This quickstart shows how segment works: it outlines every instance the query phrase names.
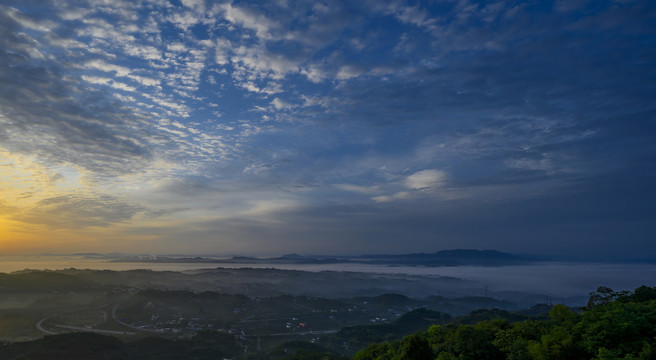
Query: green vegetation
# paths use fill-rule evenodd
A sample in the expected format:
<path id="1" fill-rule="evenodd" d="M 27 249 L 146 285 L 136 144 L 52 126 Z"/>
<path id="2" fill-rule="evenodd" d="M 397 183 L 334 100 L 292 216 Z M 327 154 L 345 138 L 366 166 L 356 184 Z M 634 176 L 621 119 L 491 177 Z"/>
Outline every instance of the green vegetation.
<path id="1" fill-rule="evenodd" d="M 272 349 L 255 354 L 246 356 L 245 360 L 345 360 L 349 358 L 347 357 L 318 345 L 303 341 L 291 341 L 280 345 Z"/>
<path id="2" fill-rule="evenodd" d="M 0 358 L 9 360 L 14 359 L 86 359 L 90 360 L 99 359 L 107 360 L 111 359 L 142 360 L 212 359 L 233 358 L 243 353 L 243 348 L 235 337 L 223 333 L 203 331 L 189 339 L 177 340 L 150 337 L 132 342 L 123 342 L 117 338 L 109 336 L 83 332 L 46 336 L 42 339 L 36 341 L 12 343 L 0 347 Z"/>
<path id="3" fill-rule="evenodd" d="M 4 346 L 0 347 L 0 358 L 9 360 L 14 359 L 68 359 L 73 358 L 94 360 L 97 359 L 128 359 L 128 355 L 126 346 L 118 338 L 90 333 L 71 333 L 53 336 L 46 336 L 42 339 L 34 341 L 11 343 Z"/>
<path id="4" fill-rule="evenodd" d="M 373 325 L 363 325 L 347 327 L 342 329 L 333 336 L 323 339 L 323 343 L 334 349 L 339 349 L 346 353 L 359 349 L 373 342 L 391 341 L 424 329 L 433 324 L 443 324 L 452 319 L 448 314 L 433 311 L 421 308 L 408 312 L 392 323 Z"/>
<path id="5" fill-rule="evenodd" d="M 25 270 L 25 271 L 8 274 L 0 273 L 0 289 L 7 291 L 34 291 L 38 292 L 51 291 L 79 291 L 97 287 L 98 285 L 80 278 L 59 272 L 47 271 L 35 271 Z"/>
<path id="6" fill-rule="evenodd" d="M 247 338 L 243 332 L 202 330 L 189 337 L 144 337 L 130 340 L 92 333 L 71 333 L 55 335 L 32 341 L 8 343 L 0 347 L 0 359 L 67 359 L 72 357 L 90 359 L 210 359 L 223 358 L 253 360 L 267 359 L 288 360 L 341 360 L 366 343 L 379 340 L 354 354 L 353 360 L 388 360 L 507 359 L 512 360 L 573 359 L 608 360 L 613 359 L 636 360 L 656 359 L 656 289 L 644 286 L 632 292 L 616 292 L 603 287 L 592 293 L 586 308 L 573 310 L 561 304 L 551 307 L 545 317 L 546 306 L 538 306 L 525 312 L 532 314 L 512 313 L 495 309 L 474 311 L 465 316 L 453 318 L 446 314 L 421 308 L 410 311 L 396 320 L 388 323 L 347 327 L 334 334 L 312 335 L 312 342 L 298 341 L 304 338 L 298 333 L 295 340 L 280 343 L 260 349 L 260 336 Z M 167 304 L 180 303 L 178 299 L 191 299 L 192 307 L 210 299 L 233 306 L 243 305 L 244 298 L 213 293 L 189 294 L 182 292 L 165 293 L 145 292 L 146 299 L 155 294 L 172 297 L 175 301 L 168 300 Z M 275 304 L 282 301 L 304 306 L 315 303 L 321 299 L 286 297 L 275 297 L 261 302 Z M 368 299 L 375 303 L 410 305 L 413 300 L 396 296 L 387 295 L 379 298 Z M 93 321 L 98 310 L 90 309 L 74 317 L 80 321 Z M 332 300 L 326 300 L 326 305 L 340 305 Z"/>
<path id="7" fill-rule="evenodd" d="M 603 286 L 591 294 L 589 304 L 579 313 L 563 305 L 553 306 L 546 320 L 527 320 L 512 322 L 504 318 L 481 321 L 474 325 L 466 324 L 432 325 L 428 330 L 404 337 L 400 340 L 372 344 L 355 354 L 353 360 L 450 359 L 494 360 L 498 359 L 521 360 L 579 360 L 586 359 L 599 360 L 614 359 L 637 360 L 656 359 L 656 288 L 643 286 L 632 292 L 615 292 Z"/>
<path id="8" fill-rule="evenodd" d="M 62 271 L 27 271 L 0 275 L 0 349 L 0 359 L 65 359 L 73 357 L 95 359 L 207 359 L 221 358 L 255 360 L 262 359 L 343 359 L 346 355 L 359 359 L 626 359 L 656 359 L 656 288 L 643 286 L 632 292 L 617 292 L 603 286 L 592 293 L 584 309 L 540 304 L 519 312 L 515 303 L 486 297 L 452 297 L 432 296 L 416 298 L 390 293 L 367 296 L 332 298 L 274 293 L 268 296 L 252 296 L 261 272 L 251 269 L 240 271 L 218 269 L 195 273 L 160 273 L 142 270 L 125 272 L 95 271 L 69 269 Z M 239 283 L 247 295 L 222 292 L 226 283 Z M 301 285 L 308 281 L 303 272 L 275 272 L 294 279 Z M 265 288 L 273 285 L 273 279 L 268 279 Z M 320 274 L 328 280 L 332 275 Z"/>

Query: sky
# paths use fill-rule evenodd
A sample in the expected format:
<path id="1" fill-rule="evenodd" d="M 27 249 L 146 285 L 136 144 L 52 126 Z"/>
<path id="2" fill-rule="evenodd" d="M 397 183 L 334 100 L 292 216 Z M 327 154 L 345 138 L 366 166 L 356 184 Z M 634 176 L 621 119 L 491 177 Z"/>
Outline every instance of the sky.
<path id="1" fill-rule="evenodd" d="M 457 248 L 493 249 L 521 253 L 631 258 L 656 255 L 656 3 L 636 0 L 491 1 L 449 0 L 423 1 L 362 1 L 61 0 L 0 0 L 0 254 L 100 252 L 232 255 L 415 253 Z"/>

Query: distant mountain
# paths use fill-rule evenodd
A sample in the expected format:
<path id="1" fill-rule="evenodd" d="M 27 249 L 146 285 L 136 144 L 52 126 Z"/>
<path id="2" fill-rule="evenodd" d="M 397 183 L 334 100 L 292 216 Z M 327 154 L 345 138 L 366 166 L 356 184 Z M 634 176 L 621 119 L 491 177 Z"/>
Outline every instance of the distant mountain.
<path id="1" fill-rule="evenodd" d="M 400 254 L 394 255 L 370 255 L 335 257 L 305 256 L 293 253 L 278 257 L 260 258 L 245 256 L 237 256 L 227 259 L 222 259 L 199 257 L 162 256 L 152 257 L 137 256 L 123 257 L 112 260 L 112 262 L 146 262 L 169 263 L 195 263 L 238 264 L 324 264 L 357 263 L 396 266 L 458 266 L 462 265 L 485 266 L 502 266 L 526 264 L 542 260 L 534 256 L 518 255 L 492 250 L 458 249 L 444 250 L 433 253 Z"/>
<path id="2" fill-rule="evenodd" d="M 305 257 L 298 254 L 292 253 L 290 254 L 286 254 L 280 257 L 280 259 L 300 259 L 305 258 Z"/>
<path id="3" fill-rule="evenodd" d="M 350 263 L 362 263 L 382 265 L 415 266 L 449 266 L 468 265 L 491 266 L 500 266 L 524 264 L 539 260 L 535 257 L 523 256 L 492 250 L 455 249 L 453 250 L 445 250 L 427 254 L 423 253 L 392 255 L 367 255 L 352 257 L 336 257 L 304 256 L 296 254 L 287 254 L 280 257 L 266 258 L 234 257 L 228 260 L 220 260 L 216 262 L 237 262 L 305 264 Z"/>
<path id="4" fill-rule="evenodd" d="M 535 257 L 518 255 L 492 250 L 458 249 L 452 250 L 444 250 L 428 254 L 422 253 L 399 255 L 365 255 L 360 257 L 360 259 L 366 260 L 370 263 L 394 265 L 411 265 L 434 266 L 451 266 L 468 265 L 491 266 L 500 266 L 526 264 L 540 260 Z"/>

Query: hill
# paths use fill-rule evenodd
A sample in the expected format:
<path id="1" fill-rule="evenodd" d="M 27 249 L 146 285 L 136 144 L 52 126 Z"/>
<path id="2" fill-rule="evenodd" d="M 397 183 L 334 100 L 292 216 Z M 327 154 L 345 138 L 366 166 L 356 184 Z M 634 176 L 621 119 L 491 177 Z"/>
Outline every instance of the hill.
<path id="1" fill-rule="evenodd" d="M 458 249 L 452 250 L 444 250 L 433 253 L 422 253 L 398 255 L 363 255 L 358 259 L 367 260 L 371 263 L 380 264 L 426 266 L 459 266 L 463 265 L 486 266 L 502 266 L 526 264 L 540 260 L 536 257 L 530 256 L 523 256 L 492 250 Z"/>
<path id="2" fill-rule="evenodd" d="M 47 271 L 30 271 L 29 270 L 8 274 L 0 273 L 0 289 L 7 291 L 33 291 L 37 292 L 50 291 L 77 291 L 90 288 L 96 286 L 93 282 L 78 278 L 78 277 L 59 272 Z"/>
<path id="3" fill-rule="evenodd" d="M 580 313 L 563 305 L 554 305 L 550 311 L 548 320 L 532 318 L 512 323 L 508 313 L 501 311 L 479 311 L 459 320 L 460 325 L 452 324 L 448 326 L 433 325 L 426 330 L 407 336 L 400 340 L 372 344 L 354 355 L 353 360 L 394 359 L 522 359 L 532 360 L 545 359 L 585 360 L 620 359 L 656 359 L 656 288 L 643 286 L 632 292 L 616 292 L 603 287 L 591 294 L 589 303 Z M 515 314 L 517 320 L 526 315 Z M 541 307 L 531 311 L 542 311 Z"/>
<path id="4" fill-rule="evenodd" d="M 435 324 L 443 324 L 448 322 L 452 318 L 447 314 L 421 308 L 406 313 L 394 322 L 383 324 L 353 326 L 344 328 L 339 331 L 331 338 L 324 340 L 328 347 L 335 349 L 338 348 L 347 353 L 355 349 L 359 349 L 373 342 L 390 341 L 398 339 L 404 336 L 424 329 Z"/>

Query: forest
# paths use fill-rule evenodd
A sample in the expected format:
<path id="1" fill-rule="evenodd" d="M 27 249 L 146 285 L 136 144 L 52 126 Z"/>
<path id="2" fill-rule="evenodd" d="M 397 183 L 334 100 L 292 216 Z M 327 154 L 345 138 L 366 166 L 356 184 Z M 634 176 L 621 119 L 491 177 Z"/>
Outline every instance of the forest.
<path id="1" fill-rule="evenodd" d="M 591 294 L 587 305 L 579 311 L 560 305 L 553 306 L 549 313 L 549 319 L 512 322 L 504 318 L 482 321 L 474 325 L 460 324 L 432 325 L 427 330 L 410 335 L 396 341 L 371 344 L 353 356 L 354 360 L 430 359 L 447 360 L 455 359 L 466 360 L 498 360 L 587 359 L 601 360 L 620 359 L 656 359 L 656 287 L 641 286 L 632 292 L 616 292 L 606 287 L 601 287 Z"/>
<path id="2" fill-rule="evenodd" d="M 269 359 L 288 360 L 341 360 L 351 358 L 355 360 L 448 359 L 510 359 L 514 360 L 569 359 L 656 359 L 656 287 L 641 286 L 633 291 L 617 291 L 601 286 L 591 294 L 585 307 L 572 307 L 542 304 L 522 311 L 509 311 L 491 308 L 472 311 L 465 315 L 455 316 L 421 307 L 409 311 L 394 321 L 379 324 L 347 326 L 337 332 L 310 339 L 302 336 L 277 345 L 259 349 L 259 345 L 239 334 L 209 329 L 200 330 L 188 336 L 178 337 L 150 335 L 142 337 L 116 336 L 87 332 L 68 332 L 23 342 L 6 342 L 0 346 L 0 359 L 67 359 L 71 358 L 143 360 L 148 359 L 228 359 L 259 360 Z M 408 302 L 408 298 L 392 295 L 375 298 L 389 307 L 391 302 Z M 288 297 L 286 301 L 299 301 Z"/>

